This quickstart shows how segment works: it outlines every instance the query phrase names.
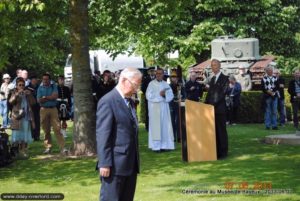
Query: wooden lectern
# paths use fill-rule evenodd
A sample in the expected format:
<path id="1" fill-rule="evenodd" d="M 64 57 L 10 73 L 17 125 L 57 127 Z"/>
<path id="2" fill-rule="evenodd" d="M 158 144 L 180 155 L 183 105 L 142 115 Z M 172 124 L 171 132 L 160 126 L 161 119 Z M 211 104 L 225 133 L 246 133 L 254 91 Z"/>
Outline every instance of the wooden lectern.
<path id="1" fill-rule="evenodd" d="M 212 105 L 205 104 L 198 102 L 186 100 L 185 105 L 185 114 L 186 134 L 187 156 L 187 162 L 200 161 L 208 161 L 217 160 L 216 145 L 215 125 L 214 108 Z"/>

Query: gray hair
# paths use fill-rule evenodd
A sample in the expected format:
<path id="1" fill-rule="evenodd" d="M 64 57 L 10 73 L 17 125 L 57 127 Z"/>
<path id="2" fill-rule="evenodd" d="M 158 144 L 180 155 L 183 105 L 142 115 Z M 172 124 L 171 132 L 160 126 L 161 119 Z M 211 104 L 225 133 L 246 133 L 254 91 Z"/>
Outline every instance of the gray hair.
<path id="1" fill-rule="evenodd" d="M 234 75 L 232 73 L 229 77 L 229 80 L 234 81 L 236 81 L 236 79 Z"/>
<path id="2" fill-rule="evenodd" d="M 120 78 L 126 78 L 128 79 L 137 78 L 141 79 L 142 77 L 142 73 L 137 69 L 132 67 L 128 67 L 124 69 L 123 69 L 120 75 Z"/>
<path id="3" fill-rule="evenodd" d="M 270 65 L 269 65 L 265 67 L 265 71 L 269 70 L 273 70 L 273 67 Z"/>

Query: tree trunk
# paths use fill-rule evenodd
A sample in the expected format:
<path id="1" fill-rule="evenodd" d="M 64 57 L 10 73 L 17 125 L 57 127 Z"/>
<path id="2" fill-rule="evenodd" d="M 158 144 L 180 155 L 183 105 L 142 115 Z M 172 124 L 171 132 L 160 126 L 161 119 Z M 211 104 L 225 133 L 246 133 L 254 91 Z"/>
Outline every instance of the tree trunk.
<path id="1" fill-rule="evenodd" d="M 95 120 L 96 116 L 95 111 L 95 107 L 92 98 L 91 69 L 90 71 L 89 50 L 88 25 L 88 0 L 70 0 L 70 8 L 71 16 L 70 14 L 71 32 L 72 58 L 73 96 L 74 94 L 74 125 L 73 150 L 75 155 L 91 155 L 96 153 L 95 126 Z"/>

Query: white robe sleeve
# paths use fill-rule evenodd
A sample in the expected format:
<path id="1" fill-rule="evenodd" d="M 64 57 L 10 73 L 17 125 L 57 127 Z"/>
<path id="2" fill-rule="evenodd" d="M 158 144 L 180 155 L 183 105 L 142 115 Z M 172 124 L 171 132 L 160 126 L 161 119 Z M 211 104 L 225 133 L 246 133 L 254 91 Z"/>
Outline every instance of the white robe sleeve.
<path id="1" fill-rule="evenodd" d="M 165 95 L 165 102 L 169 102 L 173 100 L 174 96 L 173 92 L 170 86 L 168 85 L 170 84 L 165 83 L 165 89 L 167 89 Z"/>
<path id="2" fill-rule="evenodd" d="M 164 98 L 159 94 L 160 90 L 159 88 L 160 88 L 158 84 L 156 87 L 156 83 L 157 82 L 153 81 L 151 82 L 150 82 L 146 91 L 146 97 L 148 101 L 153 102 L 160 102 L 164 101 Z"/>

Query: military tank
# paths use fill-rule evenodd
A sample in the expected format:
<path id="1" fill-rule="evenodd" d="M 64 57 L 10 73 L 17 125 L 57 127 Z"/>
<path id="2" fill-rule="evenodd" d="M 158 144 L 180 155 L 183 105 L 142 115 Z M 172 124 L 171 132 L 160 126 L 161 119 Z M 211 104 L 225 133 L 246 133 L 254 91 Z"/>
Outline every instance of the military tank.
<path id="1" fill-rule="evenodd" d="M 262 76 L 263 78 L 265 66 L 271 65 L 276 68 L 275 57 L 270 55 L 261 57 L 259 53 L 259 40 L 256 38 L 236 38 L 232 36 L 222 36 L 215 39 L 211 42 L 211 59 L 218 59 L 221 63 L 221 71 L 226 75 L 235 75 L 239 74 L 239 67 L 243 66 L 250 75 L 253 89 L 260 87 Z M 201 63 L 191 66 L 190 71 L 196 72 L 201 81 L 203 80 L 211 74 L 210 59 Z"/>

